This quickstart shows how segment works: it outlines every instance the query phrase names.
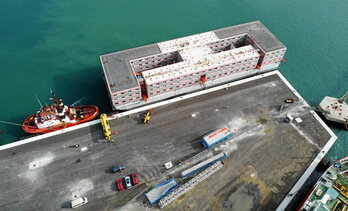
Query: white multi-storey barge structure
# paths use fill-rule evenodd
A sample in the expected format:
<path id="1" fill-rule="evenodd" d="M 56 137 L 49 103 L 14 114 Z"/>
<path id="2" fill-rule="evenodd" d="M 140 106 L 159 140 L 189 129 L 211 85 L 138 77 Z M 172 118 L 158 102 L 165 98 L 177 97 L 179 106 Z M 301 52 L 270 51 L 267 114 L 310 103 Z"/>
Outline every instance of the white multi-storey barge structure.
<path id="1" fill-rule="evenodd" d="M 100 56 L 104 74 L 109 95 L 114 109 L 121 110 L 129 109 L 175 96 L 199 90 L 268 71 L 277 69 L 284 56 L 286 48 L 262 23 L 258 21 L 248 23 L 229 27 L 199 34 L 126 50 Z"/>

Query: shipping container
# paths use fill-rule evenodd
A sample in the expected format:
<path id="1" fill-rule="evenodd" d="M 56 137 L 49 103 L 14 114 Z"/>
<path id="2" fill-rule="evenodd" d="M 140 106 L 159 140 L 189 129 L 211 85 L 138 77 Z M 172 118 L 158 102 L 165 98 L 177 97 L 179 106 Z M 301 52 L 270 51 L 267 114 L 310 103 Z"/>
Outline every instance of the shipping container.
<path id="1" fill-rule="evenodd" d="M 218 143 L 227 139 L 232 136 L 232 134 L 230 130 L 226 127 L 225 127 L 214 131 L 203 137 L 202 141 L 202 145 L 205 147 L 209 148 Z"/>

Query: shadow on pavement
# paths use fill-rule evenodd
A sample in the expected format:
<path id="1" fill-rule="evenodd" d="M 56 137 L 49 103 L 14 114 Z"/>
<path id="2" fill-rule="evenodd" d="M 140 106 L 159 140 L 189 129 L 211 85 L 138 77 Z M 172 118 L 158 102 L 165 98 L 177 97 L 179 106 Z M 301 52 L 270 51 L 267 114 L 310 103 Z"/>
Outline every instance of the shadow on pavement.
<path id="1" fill-rule="evenodd" d="M 69 201 L 65 201 L 67 202 L 63 202 L 61 205 L 61 208 L 69 208 L 67 209 L 71 208 L 71 202 Z"/>

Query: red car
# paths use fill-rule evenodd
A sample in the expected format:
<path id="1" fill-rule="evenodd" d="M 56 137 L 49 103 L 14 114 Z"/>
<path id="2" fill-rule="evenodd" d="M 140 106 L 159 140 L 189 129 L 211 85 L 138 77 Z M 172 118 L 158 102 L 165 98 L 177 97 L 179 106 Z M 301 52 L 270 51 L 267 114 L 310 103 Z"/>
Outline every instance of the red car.
<path id="1" fill-rule="evenodd" d="M 134 173 L 132 175 L 131 173 L 131 178 L 133 185 L 135 185 L 139 184 L 137 175 Z"/>
<path id="2" fill-rule="evenodd" d="M 119 191 L 124 190 L 123 182 L 122 179 L 117 179 L 116 184 Z"/>

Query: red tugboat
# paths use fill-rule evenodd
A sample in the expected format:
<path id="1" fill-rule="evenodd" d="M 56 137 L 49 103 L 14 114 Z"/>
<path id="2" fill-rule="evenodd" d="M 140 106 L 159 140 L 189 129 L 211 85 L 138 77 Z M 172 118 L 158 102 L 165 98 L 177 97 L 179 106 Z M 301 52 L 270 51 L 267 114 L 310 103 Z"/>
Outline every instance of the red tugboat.
<path id="1" fill-rule="evenodd" d="M 91 120 L 97 116 L 99 112 L 98 106 L 89 105 L 77 106 L 70 106 L 64 105 L 62 99 L 57 98 L 55 94 L 51 91 L 51 99 L 54 104 L 46 106 L 40 108 L 40 109 L 36 114 L 32 115 L 25 119 L 22 125 L 23 130 L 28 133 L 47 133 L 51 132 L 76 125 Z"/>

